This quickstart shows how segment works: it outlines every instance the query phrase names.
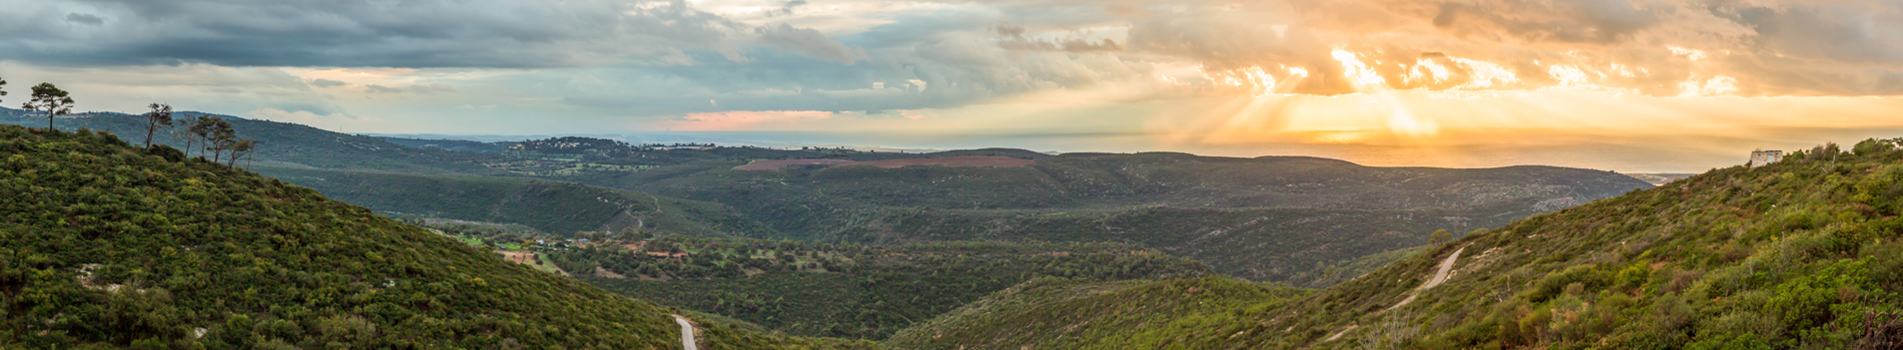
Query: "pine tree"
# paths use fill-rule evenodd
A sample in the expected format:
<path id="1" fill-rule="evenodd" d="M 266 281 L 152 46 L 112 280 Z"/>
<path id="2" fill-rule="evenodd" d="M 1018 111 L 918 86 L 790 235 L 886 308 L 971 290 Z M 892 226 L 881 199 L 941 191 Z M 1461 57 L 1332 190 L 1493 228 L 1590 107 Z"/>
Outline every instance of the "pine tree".
<path id="1" fill-rule="evenodd" d="M 148 106 L 152 109 L 145 115 L 148 120 L 147 133 L 145 139 L 145 146 L 150 149 L 152 142 L 152 138 L 155 131 L 160 128 L 168 128 L 173 124 L 172 111 L 172 107 L 167 104 L 153 103 Z"/>
<path id="2" fill-rule="evenodd" d="M 22 108 L 32 111 L 47 111 L 48 125 L 48 130 L 53 130 L 53 121 L 57 116 L 69 114 L 74 101 L 68 92 L 60 89 L 49 83 L 42 83 L 31 88 L 32 92 L 32 100 L 24 104 Z"/>

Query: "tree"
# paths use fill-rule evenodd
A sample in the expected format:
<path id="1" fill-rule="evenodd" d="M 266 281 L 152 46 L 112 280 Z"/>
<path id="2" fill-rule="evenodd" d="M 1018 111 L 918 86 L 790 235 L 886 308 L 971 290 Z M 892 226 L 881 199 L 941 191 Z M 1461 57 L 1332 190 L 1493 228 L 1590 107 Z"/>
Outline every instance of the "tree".
<path id="1" fill-rule="evenodd" d="M 235 166 L 235 162 L 242 153 L 248 160 L 250 154 L 255 147 L 256 143 L 254 139 L 248 138 L 244 138 L 233 143 L 230 147 L 232 151 L 227 166 Z"/>
<path id="2" fill-rule="evenodd" d="M 8 83 L 2 78 L 0 78 L 0 88 L 4 88 L 4 86 Z M 0 90 L 0 96 L 6 96 L 7 92 L 3 90 Z"/>
<path id="3" fill-rule="evenodd" d="M 47 111 L 48 125 L 48 130 L 52 130 L 54 118 L 61 115 L 69 114 L 74 101 L 66 91 L 60 89 L 49 83 L 42 83 L 32 87 L 32 99 L 23 105 L 24 109 L 31 111 Z"/>
<path id="4" fill-rule="evenodd" d="M 193 144 L 194 139 L 188 126 L 195 125 L 199 116 L 186 115 L 188 116 L 175 119 L 172 129 L 172 133 L 175 140 L 181 138 L 185 140 L 185 148 L 182 149 L 188 157 Z M 187 126 L 184 128 L 180 128 L 176 126 Z"/>
<path id="5" fill-rule="evenodd" d="M 202 115 L 196 118 L 188 128 L 189 136 L 195 136 L 195 140 L 199 141 L 199 145 L 200 155 L 202 156 L 209 152 L 212 140 L 211 138 L 217 123 L 223 121 L 219 117 L 207 115 Z"/>
<path id="6" fill-rule="evenodd" d="M 1452 236 L 1450 232 L 1444 229 L 1441 229 L 1434 232 L 1429 235 L 1430 240 L 1429 244 L 1438 245 L 1444 243 L 1450 240 Z"/>
<path id="7" fill-rule="evenodd" d="M 147 133 L 145 139 L 145 146 L 150 149 L 152 142 L 152 138 L 155 131 L 160 128 L 170 128 L 173 122 L 172 113 L 172 108 L 167 104 L 153 103 L 148 106 L 152 110 L 145 115 L 148 120 Z"/>
<path id="8" fill-rule="evenodd" d="M 236 141 L 236 137 L 235 132 L 229 122 L 215 116 L 209 129 L 209 137 L 207 142 L 211 144 L 213 155 L 211 159 L 214 163 L 221 159 L 224 150 L 231 150 Z"/>

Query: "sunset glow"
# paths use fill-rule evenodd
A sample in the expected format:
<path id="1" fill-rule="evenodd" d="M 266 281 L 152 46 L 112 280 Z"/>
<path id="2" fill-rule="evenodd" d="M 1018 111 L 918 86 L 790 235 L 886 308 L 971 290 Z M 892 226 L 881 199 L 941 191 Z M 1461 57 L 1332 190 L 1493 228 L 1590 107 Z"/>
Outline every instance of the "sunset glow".
<path id="1" fill-rule="evenodd" d="M 1903 3 L 1880 0 L 1708 2 L 1675 0 L 1615 1 L 1178 1 L 918 2 L 719 0 L 684 2 L 620 1 L 529 2 L 509 0 L 297 8 L 263 15 L 211 0 L 159 2 L 0 0 L 5 22 L 23 24 L 0 43 L 0 75 L 15 81 L 56 81 L 88 96 L 79 109 L 130 111 L 151 102 L 363 132 L 455 134 L 621 134 L 697 132 L 725 140 L 911 148 L 1012 147 L 1064 151 L 1182 151 L 1221 155 L 1318 155 L 1380 165 L 1491 166 L 1532 162 L 1636 171 L 1694 171 L 1742 162 L 1744 152 L 1897 135 L 1903 120 Z M 1606 148 L 1646 150 L 1644 157 L 1586 152 Z M 405 23 L 463 23 L 451 28 L 414 29 Z M 127 52 L 129 46 L 175 49 Z"/>

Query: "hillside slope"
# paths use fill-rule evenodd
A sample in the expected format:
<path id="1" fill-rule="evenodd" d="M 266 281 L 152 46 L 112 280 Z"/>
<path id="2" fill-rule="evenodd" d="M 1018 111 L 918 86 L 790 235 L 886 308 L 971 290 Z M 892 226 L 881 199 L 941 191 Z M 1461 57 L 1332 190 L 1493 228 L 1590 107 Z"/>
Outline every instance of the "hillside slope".
<path id="1" fill-rule="evenodd" d="M 1903 342 L 1903 242 L 1903 151 L 1895 150 L 1895 141 L 1868 140 L 1846 153 L 1832 145 L 1793 155 L 1781 162 L 1761 167 L 1720 169 L 1652 189 L 1534 217 L 1430 249 L 1352 280 L 1273 308 L 1240 311 L 1239 321 L 1157 335 L 1173 340 L 1172 347 L 1196 349 L 1364 349 L 1700 349 L 1847 348 L 1893 349 Z M 1100 304 L 1103 309 L 1131 308 L 1144 301 Z M 981 335 L 1015 333 L 1015 328 L 999 327 Z M 923 328 L 901 334 L 934 334 L 942 329 Z M 1153 298 L 1175 299 L 1183 296 L 1160 293 Z"/>
<path id="2" fill-rule="evenodd" d="M 772 237 L 771 229 L 721 204 L 678 199 L 566 182 L 522 178 L 411 174 L 266 167 L 257 167 L 260 174 L 315 189 L 331 198 L 391 213 L 472 221 L 518 223 L 549 233 L 567 235 L 579 231 L 598 231 L 617 232 L 629 229 L 640 229 L 707 236 Z"/>
<path id="3" fill-rule="evenodd" d="M 498 172 L 481 165 L 486 161 L 494 161 L 499 156 L 491 154 L 405 147 L 380 138 L 339 133 L 300 124 L 240 118 L 232 116 L 211 114 L 230 122 L 238 137 L 258 139 L 259 143 L 252 158 L 260 165 L 297 168 L 321 168 L 433 174 L 494 174 Z M 82 128 L 113 133 L 133 143 L 143 142 L 147 124 L 142 116 L 107 112 L 97 112 L 75 117 L 57 119 L 56 128 L 69 131 Z M 22 110 L 0 107 L 0 124 L 44 126 L 44 115 L 34 116 Z M 158 130 L 153 137 L 154 143 L 185 149 L 185 139 L 174 137 L 168 130 Z M 176 112 L 174 118 L 208 114 L 199 112 Z"/>
<path id="4" fill-rule="evenodd" d="M 20 127 L 0 125 L 0 249 L 0 343 L 37 348 L 470 348 L 679 349 L 680 334 L 667 311 L 648 303 L 615 296 L 576 281 L 534 271 L 426 231 L 370 214 L 368 210 L 323 198 L 313 191 L 223 166 L 183 158 L 174 149 L 138 150 L 109 134 L 30 131 Z M 791 348 L 820 346 L 833 343 L 738 330 L 716 324 L 706 328 L 723 348 Z"/>
<path id="5" fill-rule="evenodd" d="M 1515 167 L 1486 169 L 1379 168 L 1326 159 L 1297 157 L 1227 158 L 1170 153 L 1148 153 L 1124 155 L 1088 154 L 1042 158 L 1029 167 L 975 168 L 920 166 L 888 169 L 868 166 L 792 167 L 767 171 L 734 170 L 741 162 L 699 162 L 642 171 L 596 184 L 682 198 L 728 204 L 787 236 L 815 240 L 884 243 L 966 240 L 1134 241 L 1207 263 L 1224 274 L 1319 287 L 1340 280 L 1328 267 L 1364 256 L 1428 243 L 1427 234 L 1443 228 L 1456 234 L 1503 225 L 1513 220 L 1651 186 L 1641 181 L 1611 172 L 1550 167 Z"/>
<path id="6" fill-rule="evenodd" d="M 889 348 L 923 350 L 936 349 L 1167 349 L 1181 340 L 1176 337 L 1193 330 L 1247 321 L 1238 316 L 1277 306 L 1302 295 L 1305 290 L 1210 277 L 1195 279 L 1163 280 L 1129 280 L 1108 282 L 1049 278 L 1033 280 L 993 294 L 941 316 L 904 330 L 884 342 Z"/>
<path id="7" fill-rule="evenodd" d="M 545 252 L 551 262 L 568 271 L 595 271 L 581 279 L 613 292 L 668 305 L 722 314 L 798 335 L 881 339 L 917 321 L 925 320 L 996 291 L 1036 277 L 1053 276 L 1099 280 L 1201 277 L 1211 274 L 1203 264 L 1125 243 L 1044 243 L 950 242 L 908 245 L 878 246 L 781 241 L 711 239 L 671 236 L 637 243 L 638 249 L 625 249 L 623 245 L 610 245 L 608 249 L 571 249 Z"/>

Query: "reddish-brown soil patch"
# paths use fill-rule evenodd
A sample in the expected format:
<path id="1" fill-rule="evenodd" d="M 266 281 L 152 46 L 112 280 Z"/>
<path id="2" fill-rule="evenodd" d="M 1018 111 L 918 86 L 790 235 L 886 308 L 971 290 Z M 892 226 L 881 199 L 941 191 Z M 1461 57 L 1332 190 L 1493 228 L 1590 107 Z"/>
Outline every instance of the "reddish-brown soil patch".
<path id="1" fill-rule="evenodd" d="M 521 264 L 532 264 L 537 260 L 537 256 L 534 252 L 501 250 L 496 252 L 502 255 L 507 260 Z"/>
<path id="2" fill-rule="evenodd" d="M 831 166 L 854 165 L 869 165 L 885 168 L 896 168 L 915 165 L 938 165 L 954 167 L 1021 167 L 1033 164 L 1035 160 L 996 156 L 957 156 L 941 158 L 919 158 L 893 159 L 863 162 L 834 159 L 763 160 L 732 168 L 736 170 L 772 170 L 795 165 L 826 165 Z"/>

